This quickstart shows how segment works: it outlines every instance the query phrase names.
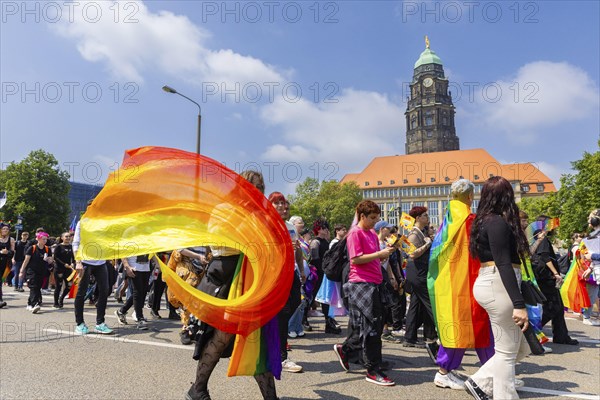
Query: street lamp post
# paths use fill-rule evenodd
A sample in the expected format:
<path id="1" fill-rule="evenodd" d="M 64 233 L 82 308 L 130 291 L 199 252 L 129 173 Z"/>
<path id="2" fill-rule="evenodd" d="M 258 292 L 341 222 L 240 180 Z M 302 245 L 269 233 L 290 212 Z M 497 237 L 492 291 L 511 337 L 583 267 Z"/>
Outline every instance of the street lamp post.
<path id="1" fill-rule="evenodd" d="M 199 156 L 200 152 L 201 134 L 201 108 L 200 104 L 188 97 L 178 92 L 174 89 L 166 85 L 161 88 L 168 93 L 176 94 L 188 100 L 196 105 L 199 109 L 198 113 L 197 122 L 197 135 L 196 152 Z"/>

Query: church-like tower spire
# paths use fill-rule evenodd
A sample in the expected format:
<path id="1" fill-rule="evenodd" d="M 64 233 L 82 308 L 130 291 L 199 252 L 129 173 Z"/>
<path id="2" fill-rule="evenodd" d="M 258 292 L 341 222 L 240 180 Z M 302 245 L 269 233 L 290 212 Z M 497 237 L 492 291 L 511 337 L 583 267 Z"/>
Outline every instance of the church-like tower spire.
<path id="1" fill-rule="evenodd" d="M 456 134 L 454 119 L 455 110 L 450 93 L 448 91 L 448 81 L 445 77 L 442 62 L 435 52 L 430 49 L 429 38 L 425 36 L 426 48 L 421 54 L 414 66 L 413 80 L 410 85 L 411 92 L 406 111 L 406 154 L 459 150 L 459 140 Z"/>

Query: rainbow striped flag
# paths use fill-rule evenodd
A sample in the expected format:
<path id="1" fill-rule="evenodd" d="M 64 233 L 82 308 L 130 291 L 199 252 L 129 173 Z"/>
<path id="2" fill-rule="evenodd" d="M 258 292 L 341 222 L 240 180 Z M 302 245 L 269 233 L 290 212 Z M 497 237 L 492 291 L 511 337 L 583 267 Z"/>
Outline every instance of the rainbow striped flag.
<path id="1" fill-rule="evenodd" d="M 587 308 L 591 306 L 589 295 L 588 295 L 585 282 L 579 279 L 580 272 L 584 272 L 587 267 L 581 259 L 581 255 L 585 253 L 585 244 L 581 241 L 579 248 L 573 256 L 573 260 L 562 285 L 560 289 L 560 293 L 565 307 L 569 308 L 575 312 L 581 312 L 581 308 Z"/>
<path id="2" fill-rule="evenodd" d="M 471 256 L 468 250 L 471 226 L 475 216 L 471 214 L 469 206 L 459 200 L 451 200 L 449 204 L 443 221 L 432 243 L 427 282 L 435 321 L 439 337 L 443 346 L 449 348 L 484 348 L 489 346 L 490 340 L 490 324 L 488 314 L 474 299 L 472 290 L 480 268 L 480 262 Z"/>
<path id="3" fill-rule="evenodd" d="M 282 308 L 288 299 L 294 272 L 294 249 L 284 222 L 262 193 L 238 174 L 210 158 L 176 149 L 160 147 L 144 147 L 126 151 L 121 168 L 110 174 L 102 190 L 80 219 L 81 243 L 76 256 L 78 260 L 109 260 L 203 245 L 224 246 L 237 249 L 248 258 L 248 271 L 253 277 L 251 286 L 239 298 L 219 299 L 190 286 L 164 264 L 160 264 L 164 281 L 191 313 L 199 319 L 221 331 L 247 336 L 272 320 Z"/>

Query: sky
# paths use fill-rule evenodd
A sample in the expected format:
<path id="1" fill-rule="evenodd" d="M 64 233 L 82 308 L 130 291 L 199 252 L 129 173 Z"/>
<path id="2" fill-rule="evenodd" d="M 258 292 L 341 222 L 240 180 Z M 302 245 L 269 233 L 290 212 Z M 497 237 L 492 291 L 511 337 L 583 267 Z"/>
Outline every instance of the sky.
<path id="1" fill-rule="evenodd" d="M 41 147 L 55 156 L 74 181 L 101 185 L 120 164 L 125 150 L 150 145 L 172 147 L 195 151 L 198 107 L 182 97 L 160 90 L 166 84 L 201 104 L 201 153 L 217 160 L 238 172 L 249 168 L 260 169 L 266 177 L 267 193 L 278 190 L 288 194 L 307 177 L 340 180 L 347 173 L 362 171 L 374 157 L 404 154 L 406 97 L 415 62 L 425 48 L 424 35 L 428 35 L 431 48 L 442 60 L 456 107 L 456 130 L 462 149 L 483 148 L 502 163 L 533 162 L 557 184 L 561 174 L 570 172 L 571 161 L 580 159 L 584 151 L 596 152 L 600 131 L 600 1 L 399 1 L 225 1 L 113 1 L 41 2 L 1 1 L 0 62 L 1 97 L 0 108 L 0 163 L 2 168 Z"/>

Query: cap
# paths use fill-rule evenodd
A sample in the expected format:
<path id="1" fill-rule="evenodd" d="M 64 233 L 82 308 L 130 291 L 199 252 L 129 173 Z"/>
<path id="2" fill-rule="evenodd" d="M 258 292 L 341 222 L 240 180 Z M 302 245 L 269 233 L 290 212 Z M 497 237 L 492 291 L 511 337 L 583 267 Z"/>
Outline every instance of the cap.
<path id="1" fill-rule="evenodd" d="M 377 222 L 374 227 L 375 231 L 378 232 L 383 228 L 389 228 L 390 230 L 394 226 L 386 221 L 382 220 L 378 222 Z"/>

